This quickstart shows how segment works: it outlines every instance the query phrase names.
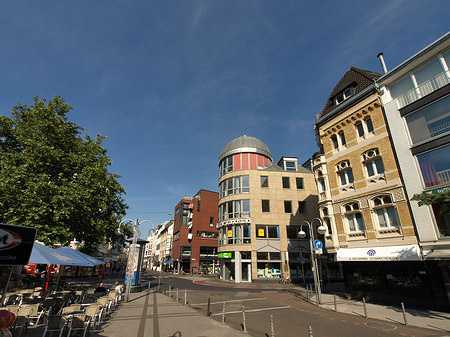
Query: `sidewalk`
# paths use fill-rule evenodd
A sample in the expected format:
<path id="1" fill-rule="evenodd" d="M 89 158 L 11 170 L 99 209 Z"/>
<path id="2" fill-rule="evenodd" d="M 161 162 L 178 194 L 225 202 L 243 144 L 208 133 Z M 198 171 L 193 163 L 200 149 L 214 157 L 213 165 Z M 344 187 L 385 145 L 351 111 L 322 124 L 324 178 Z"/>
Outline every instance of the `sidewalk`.
<path id="1" fill-rule="evenodd" d="M 126 336 L 135 337 L 153 337 L 168 336 L 177 337 L 204 336 L 227 337 L 238 337 L 249 336 L 241 332 L 233 329 L 199 313 L 195 310 L 189 307 L 175 301 L 160 293 L 150 290 L 145 290 L 139 293 L 131 293 L 129 303 L 122 302 L 121 306 L 113 315 L 103 327 L 101 332 L 95 332 L 90 336 L 99 337 L 122 337 Z"/>
<path id="2" fill-rule="evenodd" d="M 450 333 L 450 313 L 427 310 L 418 310 L 409 308 L 405 308 L 407 325 L 412 326 L 421 327 Z M 199 276 L 178 276 L 193 279 L 193 282 L 205 285 L 216 286 L 221 286 L 237 288 L 264 289 L 282 290 L 289 291 L 298 295 L 306 301 L 307 299 L 307 293 L 306 289 L 299 285 L 293 284 L 265 283 L 242 283 L 238 284 L 211 278 Z M 388 323 L 405 324 L 405 321 L 400 303 L 398 307 L 378 304 L 366 303 L 367 317 L 384 321 Z M 342 296 L 336 296 L 337 311 L 343 313 L 365 317 L 364 307 L 362 301 L 357 301 L 348 299 Z M 322 294 L 322 302 L 321 307 L 334 311 L 335 309 L 333 294 Z M 310 297 L 311 306 L 316 304 L 315 295 L 311 292 Z"/>

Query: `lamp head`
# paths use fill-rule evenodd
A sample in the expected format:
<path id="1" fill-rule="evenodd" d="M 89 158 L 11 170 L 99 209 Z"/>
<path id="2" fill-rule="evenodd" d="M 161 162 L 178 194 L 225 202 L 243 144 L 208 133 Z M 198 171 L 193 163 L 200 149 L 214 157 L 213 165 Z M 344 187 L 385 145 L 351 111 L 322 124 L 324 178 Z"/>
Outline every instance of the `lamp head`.
<path id="1" fill-rule="evenodd" d="M 305 238 L 306 236 L 306 232 L 302 230 L 301 229 L 298 233 L 298 237 L 301 239 Z"/>
<path id="2" fill-rule="evenodd" d="M 326 232 L 326 227 L 322 225 L 321 224 L 318 228 L 317 226 L 317 233 L 321 235 L 325 234 Z"/>
<path id="3" fill-rule="evenodd" d="M 119 227 L 115 229 L 115 234 L 118 235 L 123 235 L 123 228 Z"/>

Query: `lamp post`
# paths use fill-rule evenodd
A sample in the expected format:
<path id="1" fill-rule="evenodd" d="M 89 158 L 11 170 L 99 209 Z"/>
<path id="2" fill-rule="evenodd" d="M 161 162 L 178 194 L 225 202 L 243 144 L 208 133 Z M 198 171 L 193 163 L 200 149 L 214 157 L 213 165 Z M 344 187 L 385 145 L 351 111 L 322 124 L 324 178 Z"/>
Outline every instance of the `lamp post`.
<path id="1" fill-rule="evenodd" d="M 310 245 L 311 261 L 313 272 L 315 289 L 317 304 L 321 304 L 321 293 L 320 280 L 319 271 L 317 267 L 317 257 L 313 245 L 314 236 L 313 227 L 314 220 L 319 221 L 319 225 L 317 228 L 317 234 L 325 234 L 326 230 L 325 226 L 323 226 L 322 220 L 316 217 L 311 220 L 311 222 L 305 221 L 302 222 L 301 227 L 306 223 L 308 226 L 310 234 L 309 241 L 310 241 Z M 298 234 L 298 238 L 306 238 L 306 232 L 301 228 Z"/>
<path id="2" fill-rule="evenodd" d="M 141 223 L 147 222 L 151 223 L 152 227 L 154 227 L 153 223 L 149 220 L 143 220 L 139 222 L 137 218 L 132 226 L 133 228 L 133 235 L 132 244 L 130 247 L 131 250 L 128 255 L 127 267 L 128 267 L 127 281 L 125 295 L 125 301 L 128 302 L 131 289 L 131 285 L 135 267 L 135 263 L 136 257 L 135 258 L 137 241 L 139 236 L 139 227 Z M 123 234 L 123 229 L 122 231 L 121 225 L 125 222 L 133 222 L 133 220 L 128 219 L 124 219 L 119 223 L 119 227 L 115 231 L 117 235 Z"/>

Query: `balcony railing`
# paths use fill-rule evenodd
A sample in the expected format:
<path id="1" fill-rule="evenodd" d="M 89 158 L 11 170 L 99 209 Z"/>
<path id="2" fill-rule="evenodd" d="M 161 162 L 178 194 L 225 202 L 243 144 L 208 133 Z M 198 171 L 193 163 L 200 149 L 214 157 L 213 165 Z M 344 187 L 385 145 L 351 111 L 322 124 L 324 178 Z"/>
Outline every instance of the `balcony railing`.
<path id="1" fill-rule="evenodd" d="M 429 94 L 450 83 L 450 71 L 446 71 L 427 81 L 420 85 L 420 86 L 409 91 L 403 95 L 396 98 L 397 105 L 399 109 L 400 109 Z"/>

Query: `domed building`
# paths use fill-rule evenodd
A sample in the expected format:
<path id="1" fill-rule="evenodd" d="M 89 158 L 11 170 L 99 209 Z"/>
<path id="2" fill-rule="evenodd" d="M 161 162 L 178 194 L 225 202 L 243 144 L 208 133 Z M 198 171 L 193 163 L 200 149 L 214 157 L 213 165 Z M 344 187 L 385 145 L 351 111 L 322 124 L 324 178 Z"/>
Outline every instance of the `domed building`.
<path id="1" fill-rule="evenodd" d="M 233 281 L 237 283 L 276 278 L 289 275 L 293 278 L 313 278 L 310 265 L 309 239 L 298 239 L 297 235 L 304 220 L 309 221 L 318 215 L 318 195 L 313 173 L 308 160 L 306 164 L 299 166 L 297 157 L 283 157 L 277 162 L 273 162 L 272 154 L 266 144 L 254 137 L 243 135 L 232 140 L 225 145 L 219 157 L 219 245 L 218 249 L 222 279 Z"/>

